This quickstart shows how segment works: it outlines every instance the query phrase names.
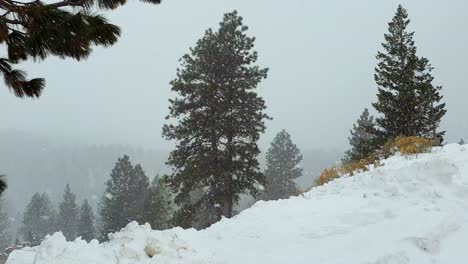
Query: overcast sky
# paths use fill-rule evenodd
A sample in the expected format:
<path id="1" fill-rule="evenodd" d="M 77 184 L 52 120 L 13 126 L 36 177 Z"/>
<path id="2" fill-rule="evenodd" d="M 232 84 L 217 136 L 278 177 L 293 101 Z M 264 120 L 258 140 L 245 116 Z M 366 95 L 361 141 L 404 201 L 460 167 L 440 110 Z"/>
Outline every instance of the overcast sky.
<path id="1" fill-rule="evenodd" d="M 373 79 L 376 56 L 388 24 L 401 1 L 408 10 L 419 54 L 428 58 L 434 67 L 435 84 L 442 85 L 448 112 L 443 121 L 443 128 L 447 130 L 447 141 L 457 141 L 461 137 L 468 139 L 468 111 L 467 107 L 468 83 L 468 2 L 463 0 L 441 1 L 416 0 L 402 1 L 382 0 L 328 1 L 302 0 L 165 0 L 159 7 L 134 1 L 106 17 L 122 28 L 123 35 L 116 45 L 107 49 L 97 49 L 88 60 L 80 62 L 52 58 L 40 63 L 21 65 L 33 77 L 47 77 L 47 86 L 40 100 L 17 99 L 4 88 L 0 89 L 0 129 L 13 129 L 92 144 L 99 143 L 133 144 L 158 149 L 170 149 L 172 145 L 161 138 L 161 128 L 168 111 L 168 99 L 172 97 L 169 83 L 175 76 L 178 60 L 203 34 L 208 27 L 216 28 L 224 13 L 237 9 L 249 28 L 249 34 L 257 37 L 256 49 L 259 53 L 259 64 L 270 68 L 268 79 L 262 82 L 258 92 L 266 99 L 267 112 L 275 119 L 267 123 L 268 129 L 260 142 L 264 147 L 281 128 L 287 129 L 301 148 L 345 148 L 350 129 L 362 110 L 374 101 L 377 89 Z"/>

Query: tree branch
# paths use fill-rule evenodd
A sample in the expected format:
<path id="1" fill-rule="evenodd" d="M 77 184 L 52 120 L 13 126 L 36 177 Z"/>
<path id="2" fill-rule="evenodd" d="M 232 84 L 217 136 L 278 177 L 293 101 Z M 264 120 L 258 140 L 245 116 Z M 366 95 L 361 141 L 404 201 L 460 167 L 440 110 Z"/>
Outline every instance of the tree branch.
<path id="1" fill-rule="evenodd" d="M 45 6 L 50 7 L 56 7 L 54 8 L 64 7 L 71 6 L 69 7 L 83 6 L 85 1 L 83 0 L 76 1 L 64 0 L 65 1 L 61 1 L 45 5 Z"/>
<path id="2" fill-rule="evenodd" d="M 27 24 L 28 23 L 22 22 L 24 21 L 10 19 L 2 16 L 0 16 L 0 20 L 1 20 L 9 24 L 20 25 L 25 26 L 26 28 Z"/>

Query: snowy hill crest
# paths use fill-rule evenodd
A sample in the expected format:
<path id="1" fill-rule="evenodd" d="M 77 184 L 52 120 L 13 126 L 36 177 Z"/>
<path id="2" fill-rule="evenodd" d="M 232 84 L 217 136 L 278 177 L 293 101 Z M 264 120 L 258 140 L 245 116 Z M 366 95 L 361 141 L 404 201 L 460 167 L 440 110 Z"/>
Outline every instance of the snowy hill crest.
<path id="1" fill-rule="evenodd" d="M 234 264 L 261 263 L 364 263 L 368 264 L 443 263 L 465 263 L 468 259 L 466 248 L 468 240 L 468 147 L 452 144 L 441 148 L 436 148 L 430 153 L 409 157 L 395 156 L 383 161 L 385 165 L 351 177 L 342 178 L 320 187 L 315 188 L 301 196 L 279 201 L 259 202 L 233 219 L 225 219 L 203 231 L 175 229 L 163 231 L 152 231 L 149 226 L 140 226 L 133 222 L 120 232 L 112 235 L 109 242 L 100 244 L 95 241 L 88 243 L 79 239 L 68 243 L 59 232 L 49 237 L 38 247 L 12 252 L 6 264 L 82 264 L 185 263 L 230 263 Z"/>

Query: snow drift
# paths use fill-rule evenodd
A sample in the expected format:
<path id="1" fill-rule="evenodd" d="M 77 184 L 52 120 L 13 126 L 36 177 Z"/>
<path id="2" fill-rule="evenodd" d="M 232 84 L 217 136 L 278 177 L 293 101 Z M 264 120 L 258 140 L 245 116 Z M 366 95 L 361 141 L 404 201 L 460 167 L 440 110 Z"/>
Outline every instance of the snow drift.
<path id="1" fill-rule="evenodd" d="M 384 166 L 347 178 L 338 179 L 326 185 L 315 188 L 302 196 L 279 201 L 259 202 L 233 219 L 225 219 L 203 231 L 175 229 L 164 231 L 152 231 L 149 226 L 142 226 L 132 223 L 118 233 L 112 234 L 109 242 L 100 244 L 96 241 L 87 243 L 79 239 L 73 242 L 66 242 L 62 234 L 57 233 L 49 237 L 38 247 L 14 251 L 10 256 L 6 264 L 82 264 L 187 263 L 222 264 L 275 263 L 364 263 L 368 264 L 443 263 L 467 263 L 468 259 L 468 159 L 468 145 L 462 146 L 453 144 L 440 148 L 436 148 L 430 153 L 408 157 L 396 156 L 383 161 Z"/>

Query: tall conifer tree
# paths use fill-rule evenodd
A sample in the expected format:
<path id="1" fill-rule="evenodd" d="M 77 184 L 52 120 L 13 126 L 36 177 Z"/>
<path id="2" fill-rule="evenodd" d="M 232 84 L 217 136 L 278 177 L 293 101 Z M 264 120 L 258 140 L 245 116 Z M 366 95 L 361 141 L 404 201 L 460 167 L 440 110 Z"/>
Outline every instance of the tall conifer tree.
<path id="1" fill-rule="evenodd" d="M 441 87 L 432 85 L 433 77 L 431 73 L 433 68 L 425 57 L 417 57 L 415 44 L 413 38 L 414 32 L 409 32 L 407 28 L 410 22 L 407 11 L 401 5 L 389 25 L 389 33 L 385 34 L 385 41 L 382 45 L 385 51 L 378 53 L 377 58 L 379 62 L 375 74 L 375 80 L 378 86 L 377 102 L 372 105 L 382 115 L 375 120 L 381 129 L 381 145 L 386 140 L 400 136 L 418 136 L 436 139 L 442 142 L 443 131 L 436 131 L 442 118 L 446 114 L 445 104 L 440 102 L 442 98 L 440 94 Z"/>
<path id="2" fill-rule="evenodd" d="M 59 212 L 57 220 L 57 224 L 60 230 L 68 241 L 72 241 L 77 237 L 78 225 L 78 219 L 79 213 L 78 208 L 76 204 L 76 196 L 71 190 L 69 184 L 67 184 L 63 195 L 63 199 L 59 206 Z"/>
<path id="3" fill-rule="evenodd" d="M 255 65 L 258 55 L 253 49 L 255 38 L 246 36 L 247 28 L 239 14 L 235 11 L 226 14 L 217 31 L 208 28 L 205 34 L 189 52 L 181 58 L 181 66 L 178 70 L 176 79 L 171 82 L 172 90 L 179 95 L 170 101 L 170 115 L 166 118 L 178 121 L 164 126 L 163 134 L 166 138 L 177 142 L 176 149 L 171 152 L 168 163 L 174 170 L 168 181 L 172 191 L 176 193 L 175 202 L 181 206 L 181 211 L 189 212 L 187 218 L 200 207 L 215 209 L 214 222 L 223 216 L 232 217 L 234 205 L 238 202 L 240 194 L 248 192 L 254 195 L 258 195 L 258 186 L 264 181 L 257 158 L 260 151 L 257 144 L 260 135 L 265 129 L 264 121 L 269 118 L 264 112 L 266 107 L 263 99 L 256 94 L 255 89 L 262 79 L 266 79 L 268 70 Z M 193 193 L 203 189 L 203 195 L 195 202 Z"/>
<path id="4" fill-rule="evenodd" d="M 26 210 L 23 216 L 23 226 L 21 230 L 25 240 L 30 242 L 34 245 L 39 244 L 44 238 L 47 234 L 51 234 L 57 231 L 56 224 L 56 213 L 54 209 L 51 201 L 46 193 L 41 194 L 37 193 L 32 196 L 30 203 L 27 205 Z"/>
<path id="5" fill-rule="evenodd" d="M 0 198 L 0 254 L 6 247 L 10 246 L 12 241 L 10 231 L 9 233 L 10 225 L 10 221 L 5 211 L 4 206 L 4 200 Z"/>
<path id="6" fill-rule="evenodd" d="M 302 159 L 299 148 L 292 142 L 290 134 L 285 130 L 281 130 L 275 137 L 266 155 L 266 162 L 267 168 L 265 172 L 266 180 L 266 186 L 264 199 L 269 200 L 284 199 L 297 194 L 298 190 L 294 180 L 302 176 L 302 168 L 298 167 Z"/>
<path id="7" fill-rule="evenodd" d="M 356 162 L 366 158 L 371 154 L 375 152 L 378 148 L 378 140 L 376 126 L 374 121 L 374 117 L 369 115 L 368 109 L 365 109 L 357 121 L 357 123 L 353 125 L 353 128 L 350 132 L 352 136 L 348 138 L 351 147 L 352 148 L 345 153 L 345 157 L 343 160 L 345 163 Z"/>
<path id="8" fill-rule="evenodd" d="M 89 241 L 96 238 L 95 216 L 92 208 L 89 204 L 88 200 L 84 200 L 84 201 L 80 209 L 79 221 L 78 228 L 78 236 L 79 236 L 84 240 Z"/>
<path id="9" fill-rule="evenodd" d="M 139 164 L 135 166 L 131 164 L 129 156 L 125 155 L 117 161 L 110 175 L 111 178 L 106 182 L 106 190 L 100 205 L 100 214 L 102 223 L 101 230 L 101 239 L 106 240 L 107 234 L 118 231 L 132 221 L 142 222 L 144 218 L 144 201 L 147 190 L 149 186 L 149 181 L 147 177 Z"/>
<path id="10" fill-rule="evenodd" d="M 5 191 L 7 187 L 7 183 L 5 177 L 7 176 L 3 175 L 0 175 L 0 195 Z"/>
<path id="11" fill-rule="evenodd" d="M 170 227 L 170 222 L 172 211 L 171 197 L 169 192 L 167 191 L 163 181 L 164 178 L 159 179 L 158 175 L 153 180 L 151 185 L 148 190 L 147 196 L 146 196 L 144 209 L 145 215 L 145 221 L 151 224 L 152 229 L 158 230 L 162 230 Z"/>

